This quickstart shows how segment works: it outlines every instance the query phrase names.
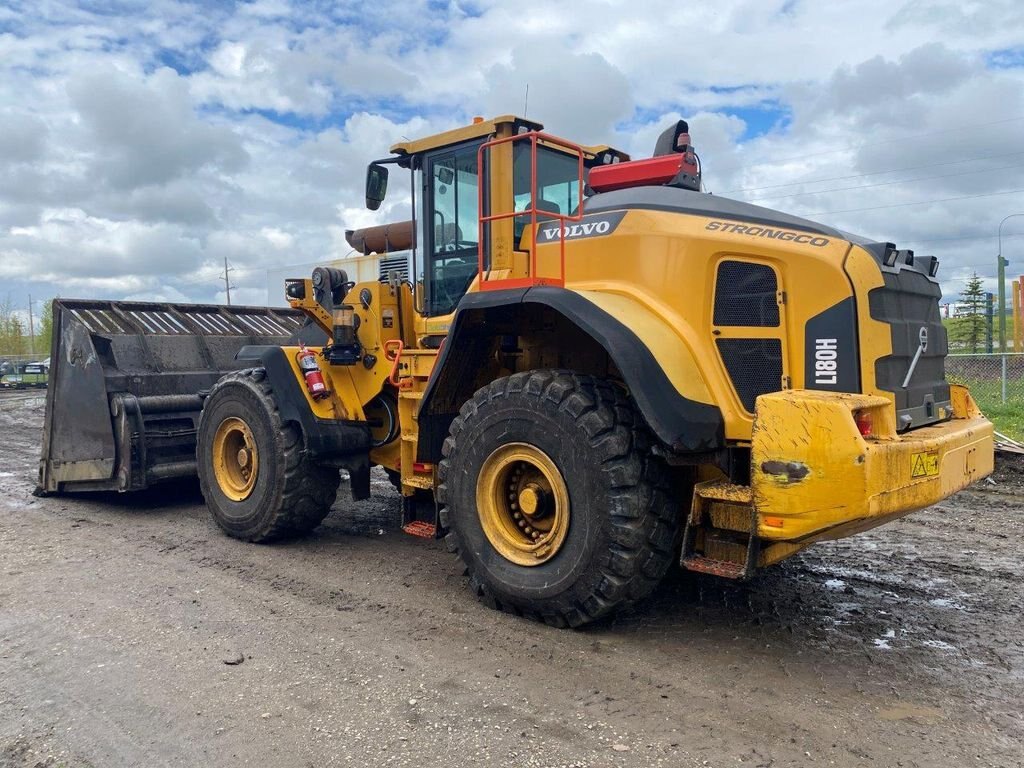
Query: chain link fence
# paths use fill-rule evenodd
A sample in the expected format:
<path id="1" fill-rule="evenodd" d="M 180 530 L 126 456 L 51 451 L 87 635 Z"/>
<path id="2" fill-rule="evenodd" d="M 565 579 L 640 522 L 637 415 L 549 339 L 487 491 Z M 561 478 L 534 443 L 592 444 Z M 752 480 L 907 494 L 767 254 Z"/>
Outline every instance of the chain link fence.
<path id="1" fill-rule="evenodd" d="M 994 423 L 996 431 L 1018 441 L 1024 441 L 1024 353 L 991 353 L 987 354 L 950 354 L 945 361 L 946 377 L 949 382 L 963 384 L 969 387 L 972 395 L 985 415 Z"/>
<path id="2" fill-rule="evenodd" d="M 951 354 L 947 356 L 945 365 L 947 380 L 951 383 L 963 384 L 969 387 L 973 396 L 984 409 L 988 405 L 1018 405 L 1024 407 L 1024 353 L 991 353 L 987 354 Z"/>

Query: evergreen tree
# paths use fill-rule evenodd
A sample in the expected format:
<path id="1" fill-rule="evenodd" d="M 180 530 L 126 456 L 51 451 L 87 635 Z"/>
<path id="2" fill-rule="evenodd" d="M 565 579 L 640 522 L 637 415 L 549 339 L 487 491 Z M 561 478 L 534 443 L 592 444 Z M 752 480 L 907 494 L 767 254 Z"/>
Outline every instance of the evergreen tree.
<path id="1" fill-rule="evenodd" d="M 963 307 L 961 316 L 951 322 L 950 335 L 961 347 L 963 351 L 973 353 L 983 352 L 986 344 L 987 321 L 986 316 L 986 295 L 983 289 L 982 279 L 975 272 L 966 282 L 965 288 L 961 293 L 961 300 Z"/>

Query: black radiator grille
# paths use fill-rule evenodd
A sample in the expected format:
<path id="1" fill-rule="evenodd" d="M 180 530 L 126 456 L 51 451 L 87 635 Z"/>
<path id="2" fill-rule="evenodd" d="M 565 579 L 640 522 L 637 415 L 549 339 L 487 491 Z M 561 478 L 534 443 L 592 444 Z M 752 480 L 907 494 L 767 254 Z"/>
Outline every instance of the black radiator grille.
<path id="1" fill-rule="evenodd" d="M 748 412 L 753 413 L 756 399 L 760 395 L 780 390 L 783 371 L 781 341 L 777 339 L 767 339 L 729 338 L 717 340 L 717 347 L 729 376 L 740 400 Z"/>
<path id="2" fill-rule="evenodd" d="M 938 420 L 940 416 L 938 406 L 948 404 L 950 397 L 949 386 L 945 378 L 944 363 L 948 350 L 946 330 L 942 324 L 938 302 L 941 292 L 938 283 L 905 262 L 896 270 L 883 272 L 885 285 L 872 290 L 868 296 L 871 317 L 890 324 L 893 354 L 879 359 L 875 367 L 877 387 L 893 393 L 901 428 L 921 426 Z M 922 328 L 927 333 L 927 349 L 921 355 L 906 389 L 902 386 L 920 343 Z"/>
<path id="3" fill-rule="evenodd" d="M 777 297 L 777 279 L 775 271 L 767 265 L 735 261 L 724 261 L 717 268 L 714 310 L 714 324 L 718 326 L 777 327 L 780 323 L 779 307 Z"/>

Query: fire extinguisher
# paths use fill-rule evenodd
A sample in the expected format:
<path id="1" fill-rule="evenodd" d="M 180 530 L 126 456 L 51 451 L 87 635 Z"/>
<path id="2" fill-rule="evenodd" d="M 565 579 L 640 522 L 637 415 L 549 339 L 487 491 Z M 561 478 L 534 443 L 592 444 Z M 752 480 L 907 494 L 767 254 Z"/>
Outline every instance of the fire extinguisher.
<path id="1" fill-rule="evenodd" d="M 327 397 L 329 393 L 314 353 L 307 349 L 302 343 L 296 356 L 298 364 L 303 373 L 308 391 L 314 400 L 318 400 Z"/>

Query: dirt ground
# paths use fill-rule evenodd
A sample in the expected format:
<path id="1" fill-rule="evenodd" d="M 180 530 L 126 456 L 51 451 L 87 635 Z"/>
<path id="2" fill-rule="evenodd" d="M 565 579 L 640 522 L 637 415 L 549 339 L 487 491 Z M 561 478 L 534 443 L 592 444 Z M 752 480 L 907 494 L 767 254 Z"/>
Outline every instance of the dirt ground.
<path id="1" fill-rule="evenodd" d="M 255 546 L 226 538 L 215 528 L 193 483 L 144 495 L 33 498 L 43 406 L 38 395 L 0 395 L 0 766 L 486 766 L 1014 766 L 1024 764 L 1024 645 L 1022 611 L 1024 520 L 1024 465 L 1002 465 L 995 479 L 925 511 L 843 542 L 820 545 L 743 585 L 677 577 L 632 612 L 580 631 L 555 630 L 491 611 L 474 601 L 455 562 L 439 543 L 410 538 L 398 530 L 399 501 L 383 476 L 375 481 L 376 498 L 356 505 L 343 497 L 315 536 L 283 545 Z"/>

